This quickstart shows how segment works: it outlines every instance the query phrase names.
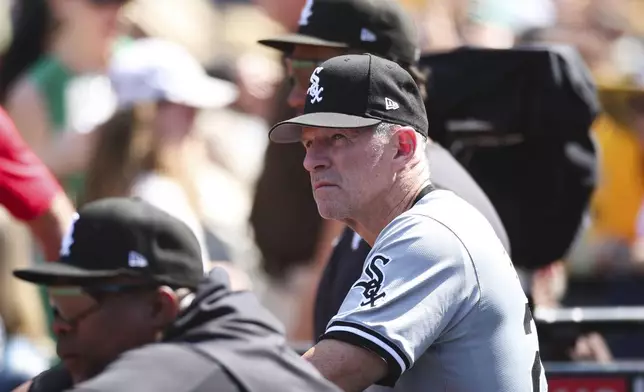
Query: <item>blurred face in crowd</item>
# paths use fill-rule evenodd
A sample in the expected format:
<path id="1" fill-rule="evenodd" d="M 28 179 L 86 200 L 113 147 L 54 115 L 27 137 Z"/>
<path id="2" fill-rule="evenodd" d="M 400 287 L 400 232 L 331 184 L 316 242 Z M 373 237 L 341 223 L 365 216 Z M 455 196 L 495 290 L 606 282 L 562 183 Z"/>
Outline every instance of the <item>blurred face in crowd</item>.
<path id="1" fill-rule="evenodd" d="M 631 99 L 629 103 L 629 107 L 631 110 L 631 125 L 637 136 L 641 146 L 644 148 L 644 97 L 640 96 L 635 96 L 637 97 Z"/>
<path id="2" fill-rule="evenodd" d="M 253 2 L 264 10 L 270 18 L 281 24 L 283 26 L 288 30 L 293 31 L 297 30 L 301 10 L 305 4 L 305 0 L 253 0 Z"/>
<path id="3" fill-rule="evenodd" d="M 350 220 L 369 210 L 374 203 L 388 193 L 395 177 L 396 167 L 396 151 L 394 140 L 396 134 L 381 134 L 369 129 L 350 129 L 304 128 L 302 134 L 302 143 L 306 151 L 304 162 L 305 169 L 309 172 L 314 195 L 320 215 L 324 218 L 345 221 Z"/>
<path id="4" fill-rule="evenodd" d="M 347 53 L 346 49 L 338 48 L 332 48 L 304 45 L 295 45 L 293 52 L 286 57 L 286 64 L 287 72 L 292 84 L 292 88 L 288 98 L 288 104 L 299 113 L 303 112 L 310 77 L 312 73 L 319 64 L 333 57 L 339 56 Z"/>
<path id="5" fill-rule="evenodd" d="M 120 354 L 126 351 L 155 341 L 165 322 L 159 321 L 155 291 L 152 287 L 121 280 L 90 288 L 72 287 L 49 287 L 50 302 L 54 312 L 53 330 L 57 340 L 57 353 L 66 368 L 71 374 L 74 382 L 77 383 L 92 377 L 101 371 Z"/>
<path id="6" fill-rule="evenodd" d="M 126 0 L 50 0 L 54 15 L 65 35 L 74 40 L 75 47 L 91 62 L 99 63 L 105 61 L 105 54 L 111 50 L 111 46 L 119 32 L 119 13 Z"/>
<path id="7" fill-rule="evenodd" d="M 167 102 L 162 102 L 158 104 L 157 116 L 155 120 L 155 130 L 160 137 L 167 141 L 180 141 L 192 130 L 194 123 L 197 109 L 188 106 Z"/>

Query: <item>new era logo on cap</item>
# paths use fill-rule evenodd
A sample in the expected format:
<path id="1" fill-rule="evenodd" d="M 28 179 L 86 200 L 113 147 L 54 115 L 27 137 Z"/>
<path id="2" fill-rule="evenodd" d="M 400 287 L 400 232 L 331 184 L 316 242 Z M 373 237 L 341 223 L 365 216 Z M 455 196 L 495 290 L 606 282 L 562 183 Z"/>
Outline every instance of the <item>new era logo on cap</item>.
<path id="1" fill-rule="evenodd" d="M 399 104 L 389 98 L 385 98 L 385 109 L 388 110 L 395 110 L 399 108 Z"/>
<path id="2" fill-rule="evenodd" d="M 15 271 L 14 275 L 21 279 L 40 284 L 56 284 L 89 285 L 102 280 L 122 276 L 136 276 L 164 286 L 195 288 L 203 276 L 203 266 L 199 242 L 190 228 L 181 221 L 152 205 L 137 199 L 123 198 L 109 198 L 91 202 L 83 206 L 79 211 L 71 228 L 63 241 L 60 260 L 40 264 L 28 269 Z"/>
<path id="3" fill-rule="evenodd" d="M 139 253 L 134 251 L 130 251 L 128 255 L 128 265 L 133 268 L 144 268 L 148 266 L 148 262 L 146 258 L 142 255 Z"/>
<path id="4" fill-rule="evenodd" d="M 360 37 L 361 41 L 366 42 L 373 42 L 377 41 L 377 37 L 376 36 L 373 32 L 366 28 L 361 29 L 361 35 Z"/>
<path id="5" fill-rule="evenodd" d="M 368 128 L 383 122 L 412 127 L 424 136 L 428 136 L 428 123 L 424 104 L 418 88 L 411 75 L 395 62 L 368 54 L 339 56 L 323 62 L 311 75 L 308 96 L 303 115 L 275 125 L 269 134 L 271 140 L 280 143 L 300 142 L 302 127 L 354 129 L 359 128 Z"/>

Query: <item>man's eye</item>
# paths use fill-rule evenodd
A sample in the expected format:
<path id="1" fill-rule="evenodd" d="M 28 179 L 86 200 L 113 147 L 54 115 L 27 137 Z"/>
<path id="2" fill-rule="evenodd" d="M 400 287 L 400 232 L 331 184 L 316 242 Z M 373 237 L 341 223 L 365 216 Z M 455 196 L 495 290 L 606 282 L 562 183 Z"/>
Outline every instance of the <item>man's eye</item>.
<path id="1" fill-rule="evenodd" d="M 332 136 L 332 140 L 341 140 L 347 138 L 342 134 L 335 134 Z"/>

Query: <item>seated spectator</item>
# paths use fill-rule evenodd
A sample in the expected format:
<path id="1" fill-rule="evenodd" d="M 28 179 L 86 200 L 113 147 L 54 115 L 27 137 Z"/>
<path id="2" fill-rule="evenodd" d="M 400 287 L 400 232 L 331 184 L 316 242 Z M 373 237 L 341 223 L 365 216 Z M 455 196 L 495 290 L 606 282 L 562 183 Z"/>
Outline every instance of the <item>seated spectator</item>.
<path id="1" fill-rule="evenodd" d="M 119 103 L 119 111 L 97 130 L 98 144 L 87 174 L 86 202 L 110 196 L 134 196 L 139 197 L 181 219 L 191 227 L 200 241 L 205 264 L 210 260 L 201 219 L 201 202 L 196 177 L 202 166 L 200 147 L 192 136 L 194 120 L 199 109 L 226 106 L 236 99 L 237 90 L 233 84 L 207 76 L 200 64 L 182 47 L 160 39 L 149 38 L 138 40 L 119 52 L 113 60 L 110 70 L 110 75 Z"/>
<path id="2" fill-rule="evenodd" d="M 104 73 L 112 51 L 121 44 L 118 19 L 120 10 L 127 0 L 85 0 L 65 1 L 43 0 L 24 0 L 14 2 L 13 11 L 15 17 L 11 44 L 3 57 L 3 65 L 0 71 L 0 101 L 5 107 L 28 144 L 61 182 L 74 202 L 82 188 L 83 176 L 94 142 L 93 136 L 90 131 L 114 111 L 114 98 Z"/>

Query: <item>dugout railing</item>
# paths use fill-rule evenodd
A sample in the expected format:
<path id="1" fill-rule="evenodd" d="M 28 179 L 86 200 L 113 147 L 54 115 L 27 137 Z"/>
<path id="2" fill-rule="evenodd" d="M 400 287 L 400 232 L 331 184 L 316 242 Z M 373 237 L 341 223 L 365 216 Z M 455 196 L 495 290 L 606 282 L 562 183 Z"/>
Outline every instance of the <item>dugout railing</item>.
<path id="1" fill-rule="evenodd" d="M 589 362 L 559 362 L 545 361 L 544 366 L 548 380 L 550 392 L 644 392 L 644 357 L 642 361 L 636 360 L 623 361 L 617 360 L 613 362 L 604 364 Z M 572 331 L 577 334 L 592 332 L 619 334 L 644 334 L 644 307 L 575 307 L 573 308 L 545 309 L 538 308 L 534 310 L 534 319 L 540 334 L 555 336 L 559 334 L 568 334 Z M 298 353 L 302 354 L 312 346 L 310 342 L 296 342 L 291 345 Z"/>

